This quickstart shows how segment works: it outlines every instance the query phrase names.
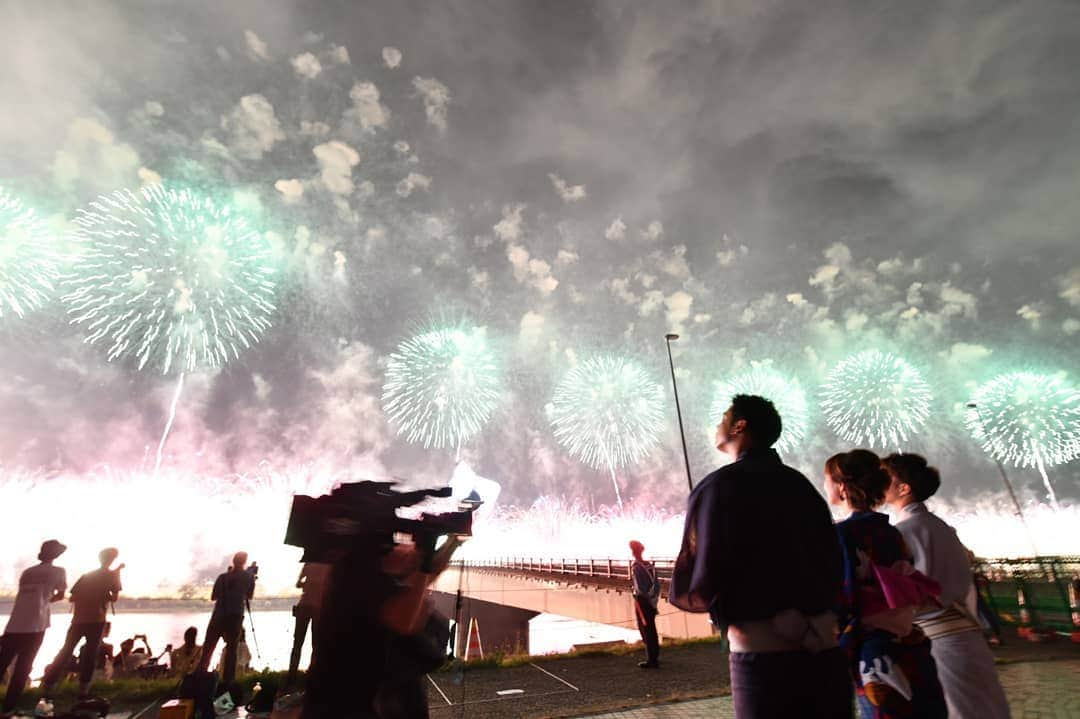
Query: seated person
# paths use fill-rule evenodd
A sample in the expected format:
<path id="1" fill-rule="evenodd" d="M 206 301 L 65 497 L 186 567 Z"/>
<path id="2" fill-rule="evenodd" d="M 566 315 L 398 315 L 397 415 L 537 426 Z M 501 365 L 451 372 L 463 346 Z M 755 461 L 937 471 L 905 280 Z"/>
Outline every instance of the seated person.
<path id="1" fill-rule="evenodd" d="M 111 622 L 106 622 L 103 629 L 102 640 L 99 645 L 95 665 L 95 675 L 107 681 L 111 680 L 113 676 L 114 647 L 112 643 L 107 641 L 111 632 Z M 78 658 L 73 661 L 73 671 L 77 672 L 78 663 L 81 661 L 81 649 Z"/>
<path id="2" fill-rule="evenodd" d="M 240 676 L 252 672 L 250 664 L 251 660 L 251 654 L 246 641 L 245 630 L 241 628 L 239 634 L 237 650 L 236 676 Z M 223 651 L 217 666 L 217 671 L 223 674 L 224 670 L 224 653 Z"/>
<path id="3" fill-rule="evenodd" d="M 170 673 L 180 677 L 189 674 L 197 668 L 202 654 L 202 647 L 196 643 L 198 629 L 193 626 L 184 631 L 183 644 L 170 652 Z"/>
<path id="4" fill-rule="evenodd" d="M 139 668 L 145 665 L 150 661 L 152 654 L 145 635 L 135 635 L 134 637 L 122 641 L 120 645 L 120 652 L 114 657 L 113 662 L 114 675 L 118 678 L 136 676 Z M 136 648 L 135 644 L 137 640 L 142 640 L 143 646 Z"/>

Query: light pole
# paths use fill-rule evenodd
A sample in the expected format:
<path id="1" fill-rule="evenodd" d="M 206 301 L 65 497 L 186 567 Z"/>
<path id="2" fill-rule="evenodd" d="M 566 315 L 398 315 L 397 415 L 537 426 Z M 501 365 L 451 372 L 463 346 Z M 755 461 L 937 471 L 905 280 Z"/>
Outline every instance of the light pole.
<path id="1" fill-rule="evenodd" d="M 677 411 L 677 416 L 681 440 L 687 479 L 689 490 L 693 491 L 693 485 L 684 430 L 677 388 L 677 385 L 671 349 L 671 341 L 679 339 L 679 334 L 667 333 L 665 337 L 668 355 L 675 402 Z"/>
<path id="2" fill-rule="evenodd" d="M 1023 514 L 1021 506 L 1016 496 L 1012 485 L 1001 462 L 995 453 L 991 452 L 990 454 L 998 469 L 1001 477 L 1006 487 L 1013 505 L 1015 514 L 1018 517 L 1028 536 L 1036 557 L 1039 556 L 1036 544 Z M 968 402 L 966 407 L 974 411 L 976 419 L 984 437 L 987 436 L 984 422 L 978 405 L 974 402 Z"/>

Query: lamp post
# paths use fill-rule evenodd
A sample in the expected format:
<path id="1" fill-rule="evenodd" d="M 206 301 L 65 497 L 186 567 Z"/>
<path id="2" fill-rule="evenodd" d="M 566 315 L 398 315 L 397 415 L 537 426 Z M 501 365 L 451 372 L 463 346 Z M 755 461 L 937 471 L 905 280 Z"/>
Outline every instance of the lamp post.
<path id="1" fill-rule="evenodd" d="M 991 452 L 991 456 L 995 463 L 999 471 L 1001 477 L 1006 487 L 1013 505 L 1015 514 L 1019 519 L 1027 534 L 1036 558 L 1039 554 L 1032 534 L 1027 524 L 1013 487 L 1001 462 L 997 455 Z M 984 422 L 978 405 L 974 402 L 968 402 L 966 406 L 975 412 L 975 416 L 982 432 L 983 436 L 987 436 Z"/>
<path id="2" fill-rule="evenodd" d="M 679 339 L 679 334 L 669 333 L 665 335 L 665 337 L 670 367 L 679 428 L 689 491 L 693 491 L 693 485 L 690 467 L 680 404 L 678 395 L 676 379 L 671 348 L 671 342 Z"/>

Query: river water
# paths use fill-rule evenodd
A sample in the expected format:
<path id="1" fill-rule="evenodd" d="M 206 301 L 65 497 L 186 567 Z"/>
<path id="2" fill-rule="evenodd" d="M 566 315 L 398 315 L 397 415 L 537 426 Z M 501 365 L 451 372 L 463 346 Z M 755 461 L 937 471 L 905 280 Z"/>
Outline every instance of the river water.
<path id="1" fill-rule="evenodd" d="M 107 640 L 118 649 L 120 641 L 136 634 L 146 634 L 153 653 L 160 653 L 168 643 L 180 645 L 184 630 L 191 625 L 198 628 L 200 645 L 210 614 L 208 610 L 143 611 L 119 611 L 110 617 L 111 631 Z M 542 614 L 530 621 L 530 650 L 534 655 L 569 651 L 573 645 L 595 642 L 640 640 L 637 631 L 587 622 L 549 614 Z M 292 645 L 294 622 L 290 610 L 274 608 L 254 610 L 254 642 L 249 621 L 245 621 L 252 668 L 282 670 L 287 668 Z M 62 645 L 72 615 L 53 611 L 51 624 L 35 662 L 31 676 L 38 679 Z M 302 654 L 301 667 L 306 667 L 310 656 L 310 632 Z M 0 614 L 0 627 L 6 626 L 8 614 Z"/>

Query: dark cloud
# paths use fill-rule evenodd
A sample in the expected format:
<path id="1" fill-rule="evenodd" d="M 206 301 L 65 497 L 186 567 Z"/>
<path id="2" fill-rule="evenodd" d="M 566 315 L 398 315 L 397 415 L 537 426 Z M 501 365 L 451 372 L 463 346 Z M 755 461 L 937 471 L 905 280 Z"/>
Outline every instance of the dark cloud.
<path id="1" fill-rule="evenodd" d="M 1072 3 L 682 2 L 664 4 L 413 1 L 382 5 L 203 1 L 182 3 L 21 4 L 8 10 L 0 35 L 0 94 L 9 110 L 0 121 L 0 184 L 17 189 L 59 223 L 96 193 L 159 175 L 228 196 L 270 232 L 286 260 L 274 329 L 225 370 L 195 378 L 183 399 L 170 452 L 206 472 L 242 471 L 263 461 L 373 466 L 373 456 L 391 472 L 445 478 L 453 458 L 396 442 L 378 407 L 383 360 L 401 338 L 442 311 L 485 323 L 511 366 L 506 404 L 467 454 L 482 474 L 507 482 L 509 499 L 526 500 L 539 493 L 606 491 L 609 480 L 568 460 L 552 439 L 542 408 L 573 355 L 605 350 L 637 355 L 664 381 L 663 333 L 679 323 L 686 414 L 695 427 L 707 427 L 713 380 L 756 359 L 772 359 L 813 388 L 833 361 L 866 345 L 909 354 L 941 386 L 938 417 L 919 445 L 941 455 L 965 487 L 984 486 L 985 464 L 951 414 L 972 383 L 1011 365 L 1077 372 L 1075 338 L 1080 329 L 1072 277 L 1080 263 L 1080 142 L 1075 74 L 1080 58 L 1080 9 Z M 0 462 L 43 470 L 140 463 L 158 439 L 172 382 L 107 363 L 54 310 L 3 328 Z M 682 486 L 674 434 L 653 459 L 620 475 L 630 490 L 677 502 Z M 836 443 L 819 422 L 801 465 L 812 470 Z M 715 462 L 705 430 L 690 432 L 697 471 Z M 399 49 L 400 65 L 384 62 L 383 47 Z"/>

